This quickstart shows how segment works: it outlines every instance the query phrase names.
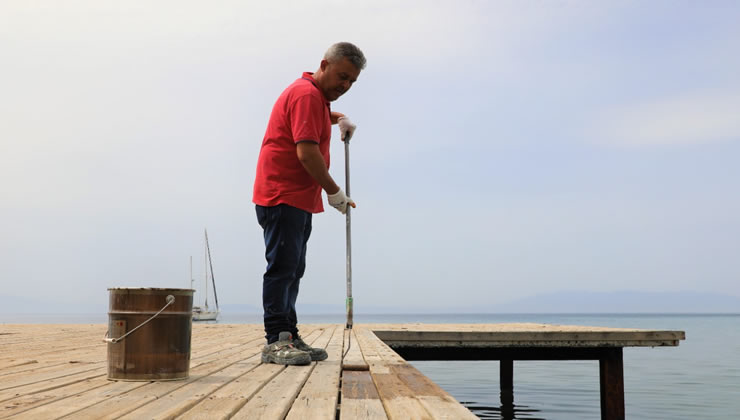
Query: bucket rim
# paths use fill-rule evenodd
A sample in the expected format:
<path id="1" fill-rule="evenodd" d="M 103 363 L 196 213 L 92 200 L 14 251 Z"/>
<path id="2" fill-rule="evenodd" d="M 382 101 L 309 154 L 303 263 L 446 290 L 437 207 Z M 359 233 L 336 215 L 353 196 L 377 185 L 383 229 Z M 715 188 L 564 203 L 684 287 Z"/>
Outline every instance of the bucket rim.
<path id="1" fill-rule="evenodd" d="M 146 294 L 164 293 L 175 294 L 188 294 L 192 295 L 195 291 L 194 289 L 178 288 L 166 288 L 144 287 L 116 287 L 107 289 L 112 293 L 124 293 L 136 292 Z"/>

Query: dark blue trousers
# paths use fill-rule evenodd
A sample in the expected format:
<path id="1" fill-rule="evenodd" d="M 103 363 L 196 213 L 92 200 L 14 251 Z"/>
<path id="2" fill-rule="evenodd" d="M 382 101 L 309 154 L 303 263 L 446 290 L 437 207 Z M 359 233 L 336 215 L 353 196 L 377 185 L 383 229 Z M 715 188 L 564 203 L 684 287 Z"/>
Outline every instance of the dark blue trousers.
<path id="1" fill-rule="evenodd" d="M 256 206 L 257 219 L 264 232 L 267 266 L 263 279 L 263 303 L 265 332 L 268 343 L 277 341 L 279 332 L 288 331 L 298 338 L 297 319 L 295 305 L 298 294 L 300 280 L 304 274 L 307 244 L 311 231 L 312 214 L 303 210 L 283 204 L 272 207 Z"/>

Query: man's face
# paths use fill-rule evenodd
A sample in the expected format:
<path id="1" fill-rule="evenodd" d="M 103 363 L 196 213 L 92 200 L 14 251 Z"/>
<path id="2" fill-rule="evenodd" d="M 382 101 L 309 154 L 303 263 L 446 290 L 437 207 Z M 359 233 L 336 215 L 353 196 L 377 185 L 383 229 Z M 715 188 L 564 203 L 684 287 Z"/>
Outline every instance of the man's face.
<path id="1" fill-rule="evenodd" d="M 334 101 L 349 90 L 352 85 L 357 79 L 361 71 L 355 67 L 346 57 L 339 61 L 332 63 L 322 59 L 321 65 L 323 76 L 318 83 L 327 99 L 330 101 Z"/>

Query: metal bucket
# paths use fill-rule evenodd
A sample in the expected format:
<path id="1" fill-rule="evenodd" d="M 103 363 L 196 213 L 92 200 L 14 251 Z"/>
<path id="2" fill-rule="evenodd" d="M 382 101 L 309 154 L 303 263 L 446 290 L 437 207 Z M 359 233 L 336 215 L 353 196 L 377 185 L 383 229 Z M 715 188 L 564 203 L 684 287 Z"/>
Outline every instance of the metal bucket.
<path id="1" fill-rule="evenodd" d="M 141 288 L 109 288 L 109 323 L 107 337 L 108 380 L 143 381 L 179 380 L 188 378 L 189 374 L 192 322 L 192 306 L 194 289 Z"/>

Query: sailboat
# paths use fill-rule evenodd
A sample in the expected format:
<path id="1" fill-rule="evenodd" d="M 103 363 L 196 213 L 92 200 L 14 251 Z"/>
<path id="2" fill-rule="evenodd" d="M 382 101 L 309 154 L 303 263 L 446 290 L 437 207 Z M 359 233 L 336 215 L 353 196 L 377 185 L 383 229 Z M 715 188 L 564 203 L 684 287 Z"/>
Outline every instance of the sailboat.
<path id="1" fill-rule="evenodd" d="M 193 305 L 193 321 L 212 321 L 217 319 L 220 312 L 218 302 L 215 283 L 215 279 L 213 273 L 210 249 L 208 239 L 207 230 L 205 230 L 205 234 L 204 279 L 204 292 L 203 296 L 204 302 L 203 306 L 197 305 Z M 208 287 L 209 273 L 212 284 L 215 303 L 215 308 L 210 308 L 208 301 Z M 191 259 L 191 288 L 193 288 L 195 280 L 193 279 L 192 272 L 192 256 Z"/>

